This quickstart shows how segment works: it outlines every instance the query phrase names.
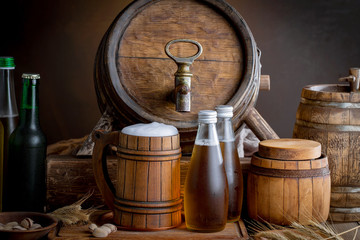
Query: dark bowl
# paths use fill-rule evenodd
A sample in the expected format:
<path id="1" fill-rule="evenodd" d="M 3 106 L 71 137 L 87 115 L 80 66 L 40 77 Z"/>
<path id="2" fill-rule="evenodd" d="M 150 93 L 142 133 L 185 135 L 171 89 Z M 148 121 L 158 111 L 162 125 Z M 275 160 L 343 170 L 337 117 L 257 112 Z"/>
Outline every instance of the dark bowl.
<path id="1" fill-rule="evenodd" d="M 34 240 L 39 239 L 47 235 L 51 230 L 55 228 L 58 223 L 56 219 L 46 214 L 39 213 L 33 212 L 0 212 L 0 223 L 6 224 L 6 223 L 15 221 L 19 223 L 25 218 L 30 218 L 36 223 L 41 224 L 42 228 L 31 230 L 23 230 L 25 231 L 17 230 L 0 230 L 0 240 Z"/>

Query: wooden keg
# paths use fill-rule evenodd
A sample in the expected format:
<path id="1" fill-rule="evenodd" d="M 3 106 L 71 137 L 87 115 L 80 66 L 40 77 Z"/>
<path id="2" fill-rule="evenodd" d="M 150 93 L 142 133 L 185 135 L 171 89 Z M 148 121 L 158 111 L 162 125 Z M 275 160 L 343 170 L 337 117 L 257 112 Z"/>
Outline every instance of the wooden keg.
<path id="1" fill-rule="evenodd" d="M 117 16 L 102 39 L 96 56 L 94 76 L 96 92 L 99 106 L 102 112 L 109 111 L 115 117 L 118 130 L 135 123 L 146 122 L 159 122 L 172 125 L 178 128 L 181 136 L 181 146 L 184 153 L 191 153 L 197 129 L 197 112 L 204 109 L 213 109 L 218 105 L 232 105 L 234 109 L 234 130 L 239 129 L 244 120 L 261 139 L 278 137 L 261 117 L 253 107 L 256 101 L 260 85 L 260 56 L 250 29 L 240 14 L 231 6 L 222 0 L 135 0 Z M 177 69 L 176 63 L 165 54 L 165 46 L 172 39 L 190 39 L 199 42 L 203 48 L 203 52 L 194 62 L 191 66 L 192 77 L 191 82 L 191 112 L 175 112 L 175 103 L 173 97 L 175 86 L 174 74 Z M 174 55 L 181 57 L 192 56 L 197 50 L 195 45 L 183 43 L 177 43 L 170 46 L 170 52 Z"/>
<path id="2" fill-rule="evenodd" d="M 351 92 L 349 86 L 344 84 L 325 84 L 323 85 L 310 85 L 303 88 L 300 103 L 297 111 L 293 137 L 316 140 L 322 144 L 323 151 L 328 156 L 332 182 L 330 215 L 332 220 L 337 221 L 360 221 L 360 112 L 360 92 Z"/>
<path id="3" fill-rule="evenodd" d="M 181 215 L 182 201 L 180 197 L 180 161 L 181 153 L 179 135 L 160 137 L 142 137 L 129 135 L 116 131 L 107 134 L 103 134 L 97 131 L 94 137 L 96 138 L 93 159 L 93 167 L 97 184 L 106 204 L 114 213 L 114 222 L 121 228 L 129 230 L 138 230 L 142 231 L 155 230 L 163 230 L 175 227 L 181 224 Z M 114 145 L 117 149 L 117 175 L 115 187 L 110 180 L 107 171 L 104 167 L 106 162 L 106 158 L 104 150 L 107 145 Z"/>
<path id="4" fill-rule="evenodd" d="M 253 155 L 247 181 L 247 204 L 249 216 L 254 219 L 280 225 L 289 225 L 294 221 L 305 225 L 310 220 L 316 220 L 322 222 L 328 218 L 330 198 L 330 176 L 327 157 L 321 154 L 321 147 L 320 143 L 310 140 L 292 139 L 273 139 L 259 142 L 259 152 Z"/>

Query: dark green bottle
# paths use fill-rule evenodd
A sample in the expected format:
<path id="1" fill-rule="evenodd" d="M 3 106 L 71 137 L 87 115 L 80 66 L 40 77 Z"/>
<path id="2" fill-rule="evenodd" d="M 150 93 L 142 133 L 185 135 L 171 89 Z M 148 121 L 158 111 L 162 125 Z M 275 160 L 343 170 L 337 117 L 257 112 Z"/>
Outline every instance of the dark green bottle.
<path id="1" fill-rule="evenodd" d="M 23 84 L 22 98 L 20 108 L 20 120 L 18 126 L 11 135 L 9 141 L 9 159 L 6 179 L 4 179 L 4 200 L 3 211 L 29 211 L 44 212 L 46 203 L 46 138 L 40 127 L 39 120 L 39 84 L 40 74 L 22 74 Z"/>

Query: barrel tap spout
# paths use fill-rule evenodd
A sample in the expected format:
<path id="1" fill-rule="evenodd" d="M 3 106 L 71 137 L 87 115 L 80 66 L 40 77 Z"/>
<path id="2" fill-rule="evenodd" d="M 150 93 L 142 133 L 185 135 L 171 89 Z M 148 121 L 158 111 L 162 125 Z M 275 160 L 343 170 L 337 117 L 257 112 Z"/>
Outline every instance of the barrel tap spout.
<path id="1" fill-rule="evenodd" d="M 178 68 L 175 74 L 175 93 L 176 111 L 181 112 L 190 112 L 191 106 L 191 79 L 193 75 L 190 70 L 190 66 L 196 58 L 200 56 L 202 52 L 202 46 L 197 42 L 193 40 L 185 39 L 176 39 L 168 42 L 165 47 L 165 51 L 168 56 L 176 62 Z M 194 55 L 190 57 L 177 57 L 171 54 L 169 49 L 172 44 L 179 42 L 184 42 L 191 43 L 197 46 L 198 52 Z"/>
<path id="2" fill-rule="evenodd" d="M 360 92 L 360 68 L 350 68 L 350 75 L 346 77 L 339 78 L 339 81 L 345 82 L 349 82 L 350 84 L 350 88 L 351 92 Z"/>

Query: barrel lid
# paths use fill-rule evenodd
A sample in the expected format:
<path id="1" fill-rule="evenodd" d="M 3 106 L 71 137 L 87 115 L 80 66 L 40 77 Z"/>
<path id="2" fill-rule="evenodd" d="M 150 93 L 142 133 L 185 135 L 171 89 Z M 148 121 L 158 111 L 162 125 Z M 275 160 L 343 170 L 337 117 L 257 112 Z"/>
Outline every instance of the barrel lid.
<path id="1" fill-rule="evenodd" d="M 293 139 L 289 138 L 287 139 L 274 139 L 261 141 L 259 144 L 259 150 L 258 154 L 262 157 L 283 160 L 306 160 L 319 158 L 321 155 L 321 144 L 317 141 L 301 139 Z"/>

